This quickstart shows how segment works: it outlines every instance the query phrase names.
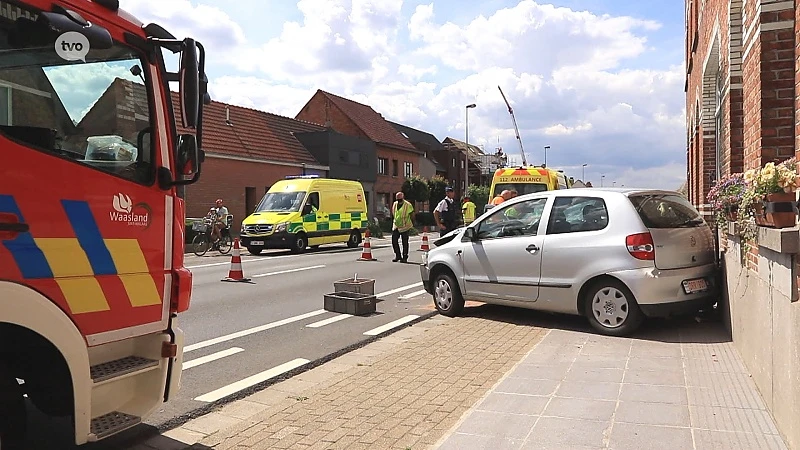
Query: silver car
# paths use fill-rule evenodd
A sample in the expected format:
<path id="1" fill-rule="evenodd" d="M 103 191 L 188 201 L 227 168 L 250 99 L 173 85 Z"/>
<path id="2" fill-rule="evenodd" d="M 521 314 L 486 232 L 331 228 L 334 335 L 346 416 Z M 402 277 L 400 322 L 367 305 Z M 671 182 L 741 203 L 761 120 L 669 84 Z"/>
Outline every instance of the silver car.
<path id="1" fill-rule="evenodd" d="M 425 289 L 433 295 L 436 309 L 443 315 L 456 316 L 463 309 L 465 299 L 553 312 L 584 315 L 599 333 L 617 336 L 627 335 L 639 327 L 645 317 L 661 317 L 694 312 L 712 305 L 718 292 L 714 237 L 712 231 L 695 208 L 680 194 L 674 191 L 594 188 L 549 191 L 518 196 L 487 211 L 467 227 L 456 230 L 434 242 L 435 247 L 425 254 L 420 269 Z"/>

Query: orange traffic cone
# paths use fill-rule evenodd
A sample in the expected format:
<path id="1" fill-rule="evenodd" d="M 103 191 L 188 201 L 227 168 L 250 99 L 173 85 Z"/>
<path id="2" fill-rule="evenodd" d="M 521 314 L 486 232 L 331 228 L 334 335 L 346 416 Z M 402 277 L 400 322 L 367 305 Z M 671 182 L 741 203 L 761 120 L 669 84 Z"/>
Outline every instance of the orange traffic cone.
<path id="1" fill-rule="evenodd" d="M 426 225 L 423 229 L 422 243 L 420 248 L 419 251 L 428 251 L 430 250 L 428 238 L 427 236 L 428 228 Z"/>
<path id="2" fill-rule="evenodd" d="M 370 232 L 368 228 L 365 232 L 363 247 L 363 250 L 361 256 L 357 261 L 376 261 L 377 259 L 373 257 L 371 251 L 371 247 L 369 237 L 370 239 Z"/>
<path id="3" fill-rule="evenodd" d="M 239 241 L 238 238 L 234 238 L 234 243 L 230 268 L 228 276 L 220 281 L 247 282 L 251 281 L 250 278 L 245 278 L 243 272 L 241 261 Z"/>

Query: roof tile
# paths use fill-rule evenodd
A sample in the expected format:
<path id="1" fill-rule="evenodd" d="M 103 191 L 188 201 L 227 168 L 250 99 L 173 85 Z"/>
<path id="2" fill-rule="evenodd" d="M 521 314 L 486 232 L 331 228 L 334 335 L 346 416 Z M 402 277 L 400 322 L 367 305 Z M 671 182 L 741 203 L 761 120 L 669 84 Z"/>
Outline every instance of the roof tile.
<path id="1" fill-rule="evenodd" d="M 324 127 L 314 124 L 249 108 L 212 101 L 210 105 L 205 105 L 203 111 L 203 136 L 202 146 L 205 151 L 230 156 L 295 163 L 320 164 L 294 136 L 292 132 L 324 131 Z M 179 93 L 171 92 L 176 118 L 180 119 L 179 100 Z M 179 122 L 177 126 L 179 132 L 192 132 L 182 128 Z M 226 107 L 229 111 L 230 125 L 226 121 Z"/>
<path id="2" fill-rule="evenodd" d="M 367 105 L 353 101 L 325 91 L 319 90 L 318 92 L 323 94 L 332 102 L 360 128 L 369 138 L 377 143 L 389 144 L 417 152 L 419 151 L 391 125 L 385 118 L 371 107 Z"/>

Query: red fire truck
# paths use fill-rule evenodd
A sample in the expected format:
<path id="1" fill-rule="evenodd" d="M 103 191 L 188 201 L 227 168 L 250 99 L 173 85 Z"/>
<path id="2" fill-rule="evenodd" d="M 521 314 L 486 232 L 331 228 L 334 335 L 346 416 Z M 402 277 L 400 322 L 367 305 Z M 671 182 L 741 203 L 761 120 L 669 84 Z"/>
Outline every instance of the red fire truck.
<path id="1" fill-rule="evenodd" d="M 28 404 L 49 415 L 73 417 L 75 444 L 101 440 L 138 424 L 179 390 L 182 363 L 183 333 L 177 326 L 178 315 L 189 307 L 192 279 L 183 262 L 184 216 L 183 186 L 197 181 L 203 156 L 200 146 L 203 105 L 209 102 L 203 45 L 189 38 L 178 40 L 158 24 L 145 25 L 119 8 L 118 0 L 0 0 L 0 446 L 4 450 L 23 447 Z M 180 105 L 172 105 L 169 83 L 178 84 Z M 174 115 L 181 115 L 184 133 L 179 135 Z M 168 70 L 172 56 L 177 67 Z"/>

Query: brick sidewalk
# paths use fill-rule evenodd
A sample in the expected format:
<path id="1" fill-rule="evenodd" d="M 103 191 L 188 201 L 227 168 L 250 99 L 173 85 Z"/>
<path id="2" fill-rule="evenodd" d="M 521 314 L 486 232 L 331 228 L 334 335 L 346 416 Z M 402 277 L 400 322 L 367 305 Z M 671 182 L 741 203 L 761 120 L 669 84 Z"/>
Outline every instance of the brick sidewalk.
<path id="1" fill-rule="evenodd" d="M 474 317 L 447 318 L 435 316 L 297 376 L 272 386 L 245 399 L 234 402 L 215 412 L 196 419 L 145 444 L 144 449 L 182 449 L 193 443 L 192 449 L 270 449 L 336 448 L 359 449 L 421 448 L 432 446 L 526 354 L 546 334 L 546 330 L 531 325 Z"/>

